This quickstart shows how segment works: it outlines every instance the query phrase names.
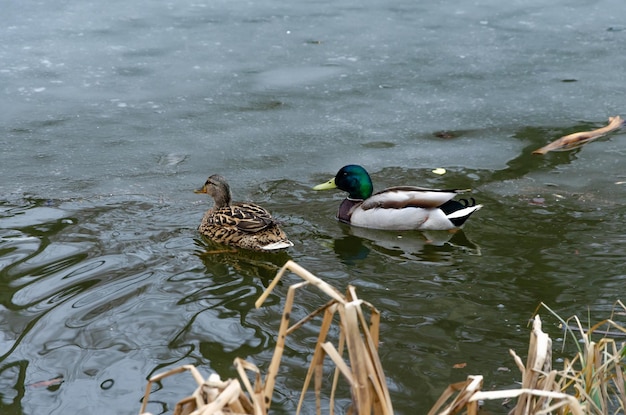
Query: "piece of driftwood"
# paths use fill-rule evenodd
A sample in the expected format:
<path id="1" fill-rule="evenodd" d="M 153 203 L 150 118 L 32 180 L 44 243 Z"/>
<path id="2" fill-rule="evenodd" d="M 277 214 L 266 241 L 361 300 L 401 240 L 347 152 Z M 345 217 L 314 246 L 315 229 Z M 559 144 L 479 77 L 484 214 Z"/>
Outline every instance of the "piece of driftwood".
<path id="1" fill-rule="evenodd" d="M 589 131 L 573 133 L 562 137 L 554 141 L 549 144 L 534 151 L 532 154 L 538 154 L 542 155 L 552 151 L 565 151 L 580 147 L 585 144 L 623 127 L 624 121 L 619 115 L 614 117 L 609 117 L 609 124 L 604 127 Z"/>

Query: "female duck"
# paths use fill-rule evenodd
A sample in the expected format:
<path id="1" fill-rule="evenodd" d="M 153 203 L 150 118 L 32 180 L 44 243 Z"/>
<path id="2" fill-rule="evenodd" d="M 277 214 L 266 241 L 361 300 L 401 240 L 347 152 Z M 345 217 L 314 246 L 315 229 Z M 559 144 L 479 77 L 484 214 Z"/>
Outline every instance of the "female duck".
<path id="1" fill-rule="evenodd" d="M 471 215 L 483 206 L 476 204 L 474 200 L 468 201 L 464 199 L 460 201 L 452 200 L 455 195 L 467 190 L 442 190 L 408 186 L 391 187 L 374 194 L 371 178 L 364 168 L 358 165 L 348 165 L 341 168 L 334 178 L 325 183 L 315 186 L 313 190 L 321 190 L 337 188 L 348 192 L 348 197 L 341 203 L 337 216 L 337 220 L 356 226 L 368 228 L 394 230 L 451 230 L 460 228 Z"/>
<path id="2" fill-rule="evenodd" d="M 198 228 L 201 233 L 216 242 L 247 249 L 266 251 L 276 250 L 290 247 L 294 244 L 289 241 L 277 222 L 265 208 L 252 203 L 245 203 L 231 202 L 231 195 L 230 188 L 225 179 L 219 175 L 212 175 L 207 180 L 202 188 L 195 190 L 195 193 L 206 193 L 214 199 L 214 207 L 206 212 Z"/>

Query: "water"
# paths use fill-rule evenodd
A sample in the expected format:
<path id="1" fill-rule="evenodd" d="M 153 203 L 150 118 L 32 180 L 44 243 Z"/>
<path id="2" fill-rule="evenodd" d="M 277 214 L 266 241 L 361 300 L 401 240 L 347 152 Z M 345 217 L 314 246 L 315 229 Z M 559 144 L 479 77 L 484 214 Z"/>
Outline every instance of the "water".
<path id="1" fill-rule="evenodd" d="M 531 151 L 562 135 L 603 125 L 610 115 L 624 114 L 624 4 L 617 0 L 589 2 L 438 2 L 211 2 L 67 2 L 4 2 L 0 50 L 2 175 L 0 209 L 0 408 L 1 414 L 70 413 L 132 414 L 138 412 L 147 377 L 184 364 L 196 364 L 204 375 L 216 370 L 223 378 L 234 377 L 233 358 L 242 356 L 265 370 L 269 363 L 286 288 L 298 278 L 288 277 L 259 311 L 252 305 L 283 263 L 290 258 L 342 290 L 349 284 L 382 311 L 381 357 L 397 414 L 425 413 L 448 384 L 475 373 L 485 375 L 485 389 L 513 387 L 520 378 L 507 349 L 525 354 L 528 336 L 527 321 L 540 300 L 563 314 L 605 318 L 622 289 L 626 240 L 621 229 L 625 211 L 623 156 L 626 151 L 622 132 L 571 152 L 532 156 Z M 345 227 L 333 219 L 342 194 L 310 190 L 348 163 L 361 163 L 371 172 L 376 189 L 398 184 L 474 188 L 473 196 L 484 206 L 457 235 L 375 232 Z M 237 199 L 260 202 L 278 217 L 295 246 L 284 254 L 216 253 L 194 230 L 210 202 L 192 192 L 213 172 L 227 176 Z M 290 339 L 272 407 L 277 413 L 292 413 L 316 335 L 306 329 Z M 174 403 L 194 390 L 192 378 L 179 375 L 152 394 L 149 411 L 171 413 Z M 317 292 L 305 291 L 293 314 L 301 317 L 327 300 Z M 547 331 L 558 339 L 557 323 L 545 315 Z M 430 173 L 436 166 L 448 169 L 443 177 Z"/>

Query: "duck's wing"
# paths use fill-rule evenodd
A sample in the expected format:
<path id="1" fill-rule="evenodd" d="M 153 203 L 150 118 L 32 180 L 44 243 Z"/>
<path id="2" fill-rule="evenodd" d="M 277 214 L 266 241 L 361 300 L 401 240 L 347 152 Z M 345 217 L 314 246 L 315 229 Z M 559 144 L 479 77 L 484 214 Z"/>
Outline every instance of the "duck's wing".
<path id="1" fill-rule="evenodd" d="M 258 205 L 250 203 L 239 203 L 216 210 L 213 215 L 213 221 L 222 226 L 230 226 L 235 227 L 240 231 L 247 233 L 256 233 L 268 228 L 276 223 L 269 212 L 264 208 Z"/>
<path id="2" fill-rule="evenodd" d="M 430 189 L 421 187 L 409 186 L 397 186 L 388 188 L 376 193 L 362 203 L 361 208 L 365 210 L 376 208 L 399 209 L 410 207 L 429 208 L 436 208 L 448 201 L 452 199 L 455 195 L 468 191 L 467 189 L 450 189 L 446 190 L 438 189 Z"/>

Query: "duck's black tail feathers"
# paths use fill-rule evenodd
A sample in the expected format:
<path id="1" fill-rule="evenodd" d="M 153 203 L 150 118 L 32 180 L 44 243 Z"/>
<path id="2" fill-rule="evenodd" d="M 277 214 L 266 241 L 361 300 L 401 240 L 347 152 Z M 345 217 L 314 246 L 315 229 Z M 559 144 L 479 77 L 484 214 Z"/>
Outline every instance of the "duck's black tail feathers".
<path id="1" fill-rule="evenodd" d="M 483 206 L 479 204 L 477 205 L 474 198 L 468 199 L 451 200 L 438 207 L 446 214 L 446 216 L 452 223 L 455 227 L 461 227 L 471 215 Z"/>

